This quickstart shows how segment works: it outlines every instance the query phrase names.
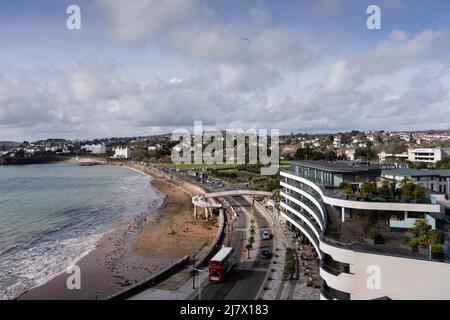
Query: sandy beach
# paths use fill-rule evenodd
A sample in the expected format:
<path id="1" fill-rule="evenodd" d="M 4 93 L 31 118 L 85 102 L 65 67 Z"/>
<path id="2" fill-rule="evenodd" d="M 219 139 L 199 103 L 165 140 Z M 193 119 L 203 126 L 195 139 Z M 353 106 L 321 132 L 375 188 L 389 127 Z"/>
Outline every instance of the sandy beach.
<path id="1" fill-rule="evenodd" d="M 158 272 L 182 257 L 200 251 L 205 250 L 215 237 L 218 229 L 218 222 L 207 222 L 201 219 L 193 220 L 193 206 L 191 202 L 191 196 L 198 193 L 198 188 L 193 185 L 176 181 L 167 176 L 156 169 L 127 163 L 125 165 L 145 172 L 153 177 L 151 184 L 166 196 L 162 205 L 151 220 L 140 217 L 133 217 L 102 237 L 95 249 L 80 260 L 76 265 L 80 267 L 81 273 L 81 290 L 68 290 L 66 283 L 69 274 L 62 273 L 43 285 L 30 290 L 22 295 L 19 299 L 104 299 Z"/>

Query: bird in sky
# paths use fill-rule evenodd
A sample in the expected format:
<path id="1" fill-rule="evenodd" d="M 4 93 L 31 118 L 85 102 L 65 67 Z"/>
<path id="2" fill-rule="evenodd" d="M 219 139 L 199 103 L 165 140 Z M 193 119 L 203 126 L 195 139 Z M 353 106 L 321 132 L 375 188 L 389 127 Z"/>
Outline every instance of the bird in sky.
<path id="1" fill-rule="evenodd" d="M 250 42 L 250 39 L 249 39 L 245 37 L 242 38 L 242 39 Z"/>

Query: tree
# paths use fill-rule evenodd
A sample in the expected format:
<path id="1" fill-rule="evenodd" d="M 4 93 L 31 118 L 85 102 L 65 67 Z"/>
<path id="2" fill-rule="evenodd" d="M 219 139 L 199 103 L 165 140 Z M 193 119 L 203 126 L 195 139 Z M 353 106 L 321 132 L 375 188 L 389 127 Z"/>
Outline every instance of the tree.
<path id="1" fill-rule="evenodd" d="M 294 156 L 290 153 L 283 153 L 282 156 L 283 159 L 289 161 L 291 160 L 295 160 Z"/>
<path id="2" fill-rule="evenodd" d="M 363 232 L 367 235 L 373 229 L 374 229 L 377 223 L 377 219 L 378 220 L 375 214 L 376 213 L 370 212 L 369 211 L 363 220 L 362 227 L 363 225 Z"/>
<path id="3" fill-rule="evenodd" d="M 382 183 L 382 187 L 379 189 L 379 193 L 381 197 L 386 198 L 384 199 L 392 198 L 393 194 L 393 190 L 392 190 L 390 181 L 387 179 L 383 179 Z"/>
<path id="4" fill-rule="evenodd" d="M 392 189 L 383 187 L 379 190 L 380 196 L 386 199 L 392 198 L 393 194 Z"/>
<path id="5" fill-rule="evenodd" d="M 400 191 L 401 189 L 401 193 L 405 200 L 405 201 L 409 201 L 409 200 L 414 198 L 415 196 L 415 185 L 409 177 L 404 177 L 406 178 L 403 178 L 400 184 L 401 186 Z"/>
<path id="6" fill-rule="evenodd" d="M 419 170 L 426 169 L 428 168 L 428 164 L 423 162 L 419 162 L 415 164 L 415 168 Z"/>
<path id="7" fill-rule="evenodd" d="M 437 244 L 443 244 L 445 240 L 445 238 L 443 232 L 439 230 L 435 229 L 433 230 L 429 230 L 427 233 L 428 241 L 430 245 Z"/>
<path id="8" fill-rule="evenodd" d="M 415 225 L 412 229 L 412 231 L 416 237 L 425 236 L 427 235 L 427 233 L 431 228 L 431 227 L 426 219 L 417 219 L 415 223 Z"/>
<path id="9" fill-rule="evenodd" d="M 249 229 L 251 230 L 249 231 L 252 237 L 253 237 L 256 231 L 255 230 L 253 226 Z"/>
<path id="10" fill-rule="evenodd" d="M 324 159 L 327 161 L 332 161 L 336 159 L 337 159 L 337 155 L 335 151 L 326 151 L 324 155 Z"/>
<path id="11" fill-rule="evenodd" d="M 400 184 L 401 188 L 400 188 L 402 196 L 404 197 L 405 201 L 409 201 L 411 199 L 418 199 L 425 198 L 427 193 L 426 192 L 426 188 L 421 185 L 420 185 L 413 183 L 409 177 L 406 177 L 401 180 Z"/>
<path id="12" fill-rule="evenodd" d="M 450 157 L 444 157 L 443 159 L 436 162 L 436 168 L 439 169 L 450 169 Z"/>
<path id="13" fill-rule="evenodd" d="M 377 189 L 376 182 L 374 181 L 369 181 L 364 183 L 363 183 L 360 188 L 360 194 L 365 198 L 367 198 L 371 196 L 372 195 L 376 195 L 378 190 Z"/>
<path id="14" fill-rule="evenodd" d="M 406 176 L 400 181 L 400 187 L 402 188 L 406 186 L 407 185 L 411 184 L 412 182 L 411 178 L 410 178 Z"/>
<path id="15" fill-rule="evenodd" d="M 431 249 L 432 254 L 433 253 L 442 253 L 444 252 L 444 248 L 442 244 L 432 244 L 430 249 Z"/>
<path id="16" fill-rule="evenodd" d="M 341 182 L 340 188 L 341 192 L 346 195 L 350 195 L 353 194 L 353 190 L 351 186 L 347 183 L 343 182 L 342 184 Z"/>
<path id="17" fill-rule="evenodd" d="M 271 192 L 275 190 L 279 189 L 279 181 L 277 179 L 269 178 L 268 178 L 265 183 L 265 184 L 264 188 L 266 192 L 267 191 Z"/>
<path id="18" fill-rule="evenodd" d="M 353 135 L 344 133 L 341 135 L 340 142 L 343 145 L 350 144 L 352 141 L 352 136 Z"/>
<path id="19" fill-rule="evenodd" d="M 136 161 L 143 161 L 146 157 L 147 159 L 147 154 L 146 150 L 142 149 L 137 149 L 134 151 L 133 158 Z"/>
<path id="20" fill-rule="evenodd" d="M 361 158 L 365 160 L 369 160 L 375 158 L 376 154 L 376 153 L 370 146 L 366 146 L 368 147 L 362 148 L 360 147 L 355 149 L 355 155 L 354 155 L 356 159 Z"/>
<path id="21" fill-rule="evenodd" d="M 310 157 L 312 153 L 310 148 L 308 147 L 304 147 L 306 148 L 298 148 L 295 153 L 294 156 L 295 160 L 305 160 Z"/>
<path id="22" fill-rule="evenodd" d="M 426 197 L 427 193 L 425 187 L 421 185 L 415 184 L 413 185 L 415 186 L 414 188 L 413 195 L 415 199 L 421 199 Z"/>
<path id="23" fill-rule="evenodd" d="M 380 241 L 383 240 L 383 237 L 380 232 L 373 228 L 373 229 L 370 230 L 367 235 L 368 238 L 376 241 Z"/>

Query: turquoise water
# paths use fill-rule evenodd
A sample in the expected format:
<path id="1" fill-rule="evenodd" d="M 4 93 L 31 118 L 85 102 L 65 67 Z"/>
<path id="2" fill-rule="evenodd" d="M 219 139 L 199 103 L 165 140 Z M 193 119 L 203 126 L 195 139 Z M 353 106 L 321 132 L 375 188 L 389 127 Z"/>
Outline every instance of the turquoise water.
<path id="1" fill-rule="evenodd" d="M 116 226 L 127 217 L 138 215 L 148 215 L 162 203 L 162 195 L 150 185 L 150 176 L 125 168 L 106 166 L 81 166 L 69 164 L 53 164 L 46 165 L 12 166 L 0 166 L 0 299 L 14 298 L 28 289 L 46 282 L 93 249 L 102 234 Z"/>

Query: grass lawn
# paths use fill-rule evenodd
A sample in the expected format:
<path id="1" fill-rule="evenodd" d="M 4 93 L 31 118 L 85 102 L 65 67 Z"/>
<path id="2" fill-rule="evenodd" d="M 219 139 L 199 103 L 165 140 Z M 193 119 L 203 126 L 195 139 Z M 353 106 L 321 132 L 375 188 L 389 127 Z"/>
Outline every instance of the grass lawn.
<path id="1" fill-rule="evenodd" d="M 187 170 L 198 169 L 196 170 L 203 169 L 209 169 L 207 168 L 216 169 L 232 169 L 236 167 L 238 165 L 234 164 L 217 164 L 213 165 L 205 164 L 182 164 L 164 163 L 159 164 L 163 167 L 168 168 L 173 168 L 183 170 Z"/>

